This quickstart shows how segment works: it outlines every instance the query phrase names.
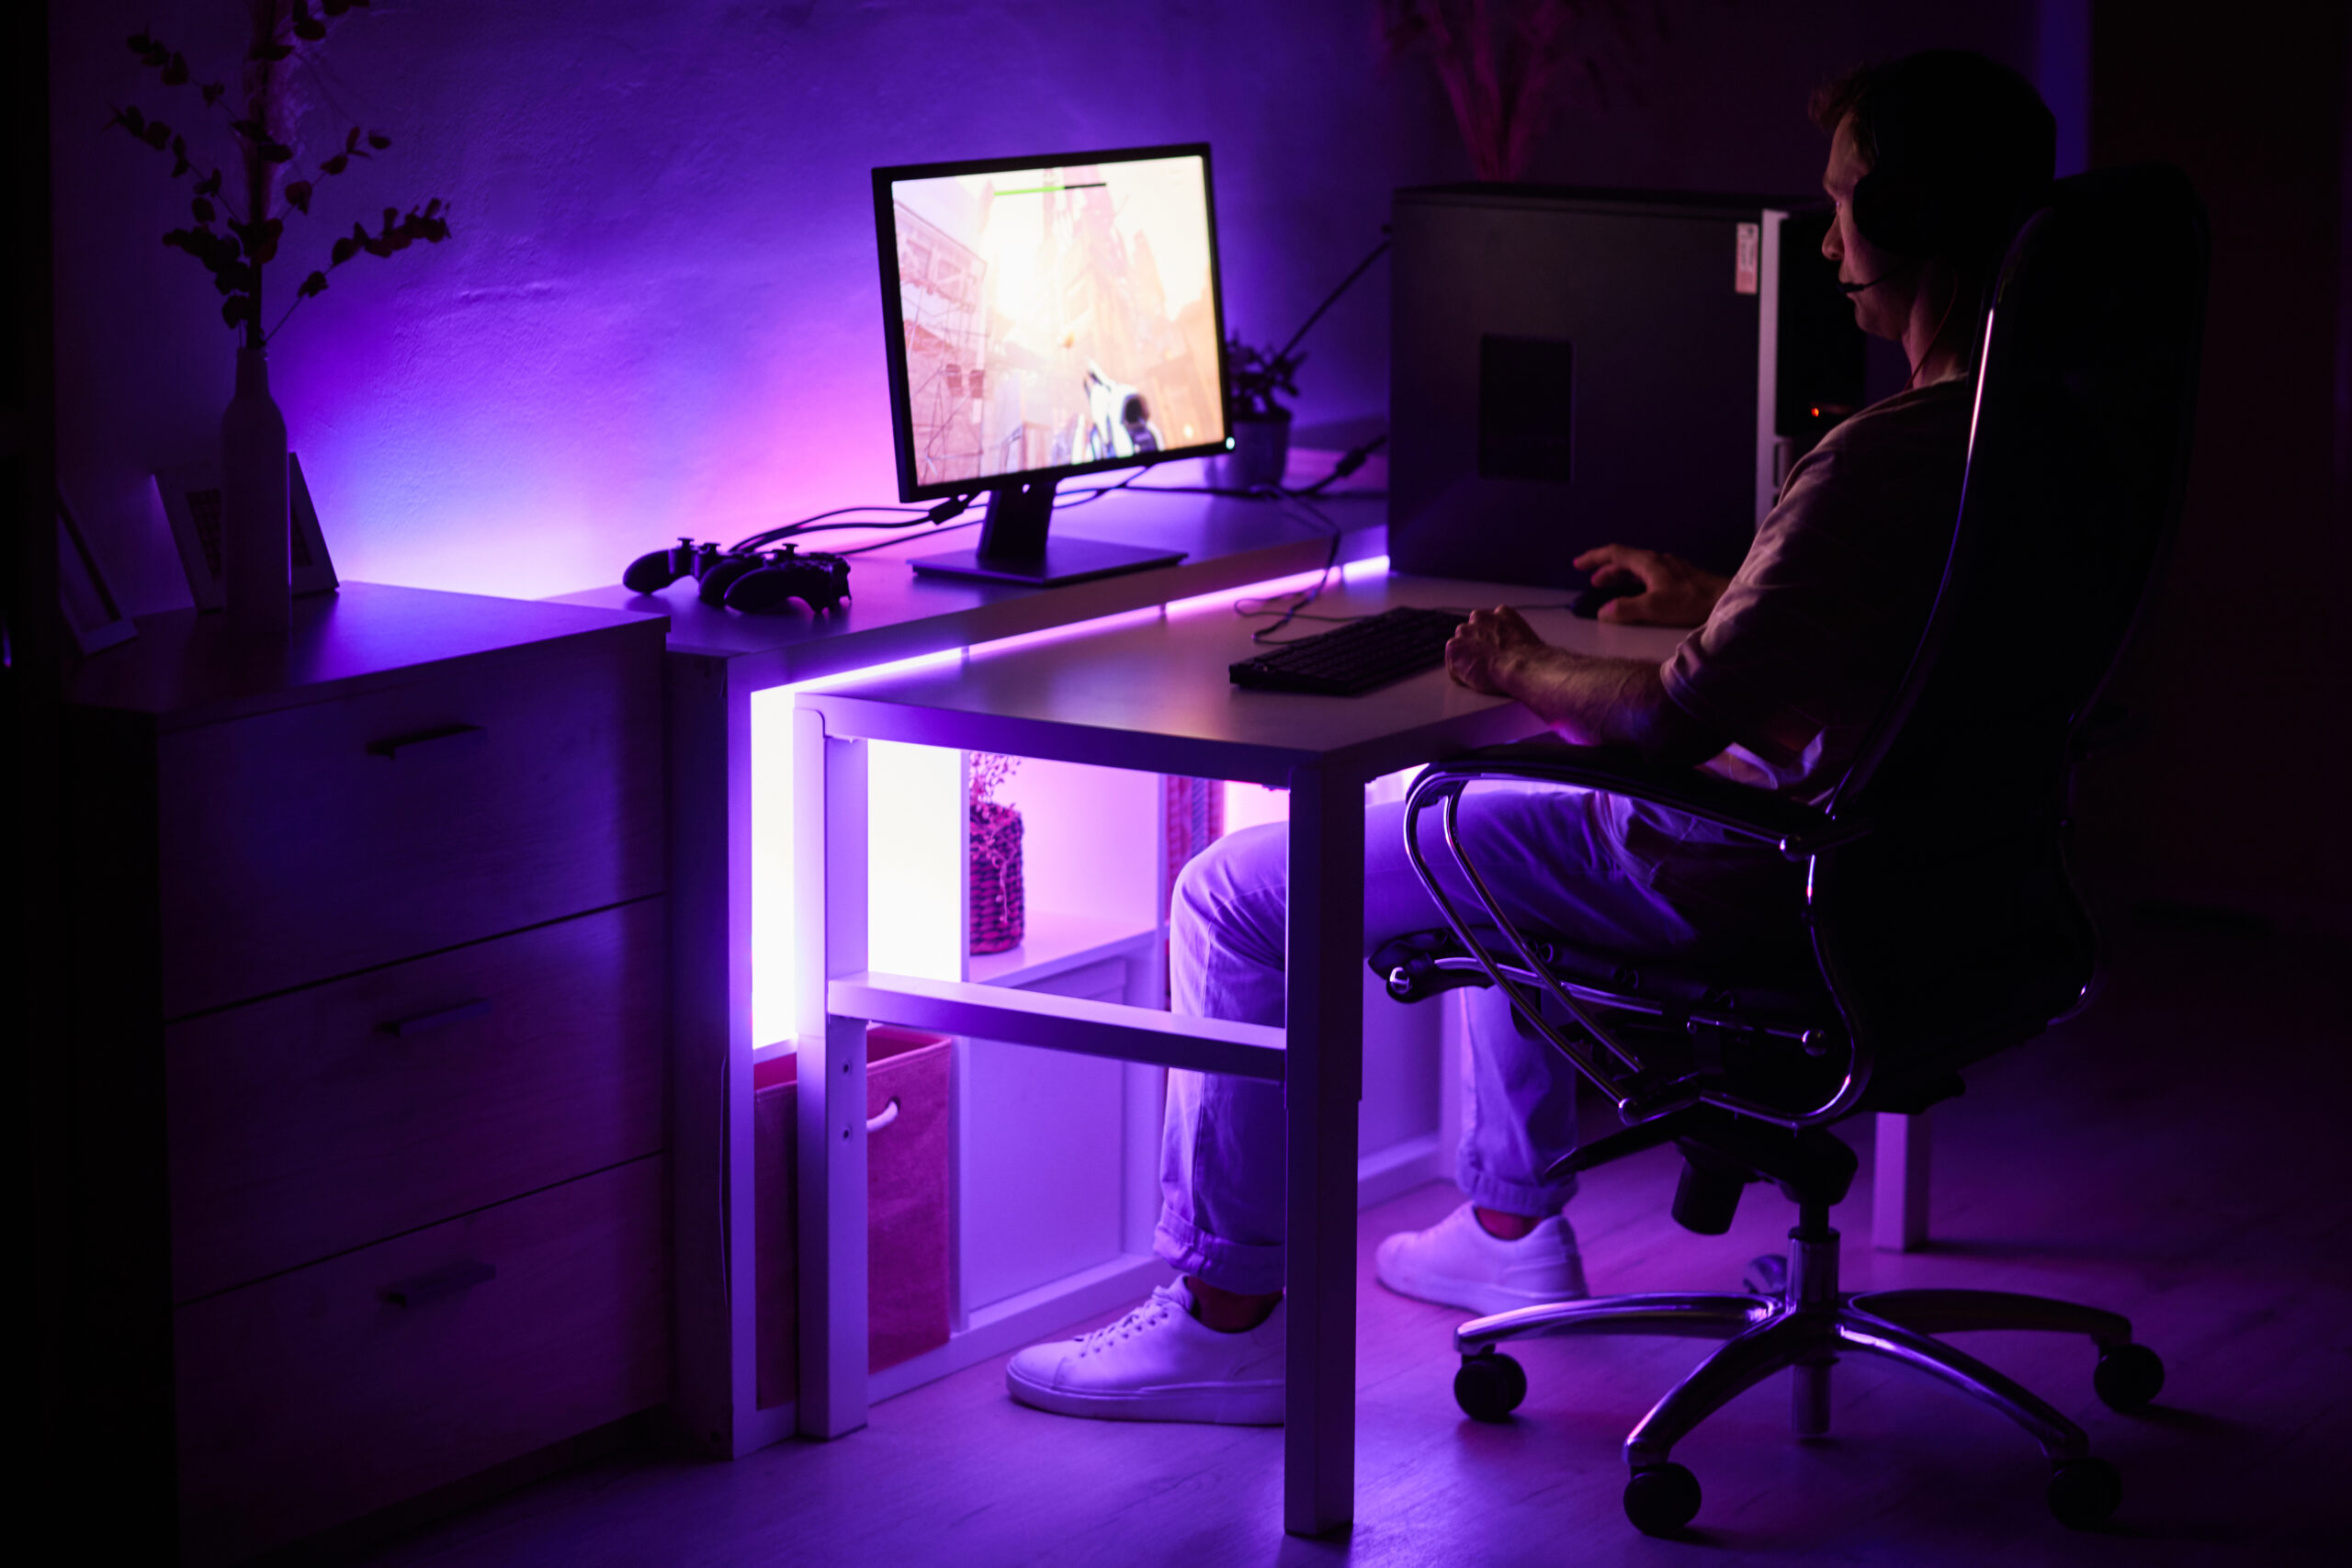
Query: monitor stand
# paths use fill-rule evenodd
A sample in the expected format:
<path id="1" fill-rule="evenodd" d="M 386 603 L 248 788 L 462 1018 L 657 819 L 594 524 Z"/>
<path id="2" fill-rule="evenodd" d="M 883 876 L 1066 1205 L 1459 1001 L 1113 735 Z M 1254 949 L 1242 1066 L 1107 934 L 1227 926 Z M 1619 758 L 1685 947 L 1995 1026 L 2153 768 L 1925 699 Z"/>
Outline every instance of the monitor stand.
<path id="1" fill-rule="evenodd" d="M 1049 586 L 1173 564 L 1184 558 L 1184 552 L 1068 538 L 1048 539 L 1056 480 L 1012 483 L 991 490 L 978 548 L 915 558 L 910 563 L 918 574 Z"/>

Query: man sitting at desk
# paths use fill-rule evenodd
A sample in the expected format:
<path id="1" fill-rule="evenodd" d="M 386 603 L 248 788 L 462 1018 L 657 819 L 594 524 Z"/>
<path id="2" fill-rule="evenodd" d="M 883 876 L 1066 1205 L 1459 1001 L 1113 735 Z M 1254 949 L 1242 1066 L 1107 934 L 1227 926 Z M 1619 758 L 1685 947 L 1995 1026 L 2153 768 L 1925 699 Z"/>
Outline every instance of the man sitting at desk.
<path id="1" fill-rule="evenodd" d="M 2014 226 L 2052 178 L 2055 124 L 2034 89 L 2016 73 L 1972 53 L 1936 51 L 1853 72 L 1815 95 L 1813 117 L 1833 138 L 1824 185 L 1837 209 L 1824 245 L 1865 332 L 1901 343 L 1913 369 L 1906 388 L 1836 427 L 1792 471 L 1736 577 L 1725 581 L 1669 556 L 1611 544 L 1577 559 L 1600 585 L 1636 579 L 1641 591 L 1607 604 L 1604 619 L 1695 626 L 1664 665 L 1580 655 L 1547 645 L 1509 607 L 1474 615 L 1446 649 L 1449 674 L 1470 688 L 1516 698 L 1572 743 L 1634 747 L 1812 802 L 1826 796 L 1904 672 L 1939 588 L 1963 480 L 1984 286 Z M 1171 1071 L 1168 1086 L 1158 1252 L 1185 1276 L 1106 1329 L 1020 1352 L 1007 1369 L 1012 1397 L 1047 1411 L 1100 1417 L 1273 1424 L 1283 1420 L 1284 1118 L 1278 1085 Z M 1669 812 L 1595 793 L 1532 785 L 1483 790 L 1463 800 L 1463 838 L 1517 923 L 1634 957 L 1787 951 L 1802 938 L 1800 870 L 1767 849 Z M 1541 1174 L 1576 1145 L 1574 1070 L 1545 1043 L 1521 1032 L 1499 989 L 1469 992 L 1474 1087 L 1456 1175 L 1468 1201 L 1430 1230 L 1391 1236 L 1377 1250 L 1378 1279 L 1397 1292 L 1482 1314 L 1584 1294 L 1584 1270 L 1564 1208 L 1575 1186 Z M 1192 862 L 1179 881 L 1171 943 L 1175 1010 L 1279 1026 L 1284 1007 L 1285 829 L 1274 825 L 1230 835 Z M 1399 804 L 1369 812 L 1364 896 L 1367 953 L 1394 936 L 1446 923 L 1406 859 Z"/>

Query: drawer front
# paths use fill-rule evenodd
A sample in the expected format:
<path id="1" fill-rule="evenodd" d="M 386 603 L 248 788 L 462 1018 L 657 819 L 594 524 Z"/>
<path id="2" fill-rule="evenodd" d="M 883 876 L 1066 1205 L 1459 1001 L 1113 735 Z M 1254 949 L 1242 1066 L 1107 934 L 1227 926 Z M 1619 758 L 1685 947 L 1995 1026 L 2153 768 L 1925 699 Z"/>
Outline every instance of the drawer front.
<path id="1" fill-rule="evenodd" d="M 175 1301 L 204 1295 L 660 1150 L 662 1145 L 663 900 L 653 898 L 166 1026 L 165 1036 Z"/>
<path id="2" fill-rule="evenodd" d="M 225 1562 L 298 1539 L 659 1403 L 666 1393 L 662 1160 L 651 1157 L 177 1310 L 175 1315 L 182 1541 L 189 1562 Z"/>
<path id="3" fill-rule="evenodd" d="M 164 1016 L 179 1017 L 660 891 L 661 704 L 657 644 L 615 633 L 479 660 L 400 687 L 165 735 L 159 743 Z"/>

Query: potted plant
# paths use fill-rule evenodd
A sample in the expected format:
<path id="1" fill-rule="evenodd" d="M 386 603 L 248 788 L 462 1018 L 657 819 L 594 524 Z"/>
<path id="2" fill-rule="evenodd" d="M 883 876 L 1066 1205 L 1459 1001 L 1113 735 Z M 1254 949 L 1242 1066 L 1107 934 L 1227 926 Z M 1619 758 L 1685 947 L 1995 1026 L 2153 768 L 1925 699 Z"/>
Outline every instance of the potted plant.
<path id="1" fill-rule="evenodd" d="M 251 27 L 235 92 L 222 80 L 198 83 L 185 55 L 142 28 L 127 44 L 164 87 L 190 91 L 201 99 L 199 116 L 220 115 L 240 178 L 232 186 L 217 165 L 202 173 L 189 131 L 128 104 L 116 107 L 110 122 L 172 162 L 170 178 L 190 180 L 189 222 L 163 235 L 164 244 L 189 254 L 208 270 L 221 299 L 220 320 L 238 335 L 236 389 L 222 423 L 222 539 L 226 603 L 232 622 L 247 632 L 284 637 L 290 616 L 287 434 L 282 414 L 268 393 L 266 346 L 301 301 L 327 290 L 328 274 L 364 254 L 386 258 L 415 243 L 437 243 L 448 237 L 447 209 L 438 197 L 403 212 L 385 207 L 377 231 L 358 222 L 329 247 L 327 264 L 305 276 L 275 323 L 265 328 L 265 275 L 279 251 L 288 212 L 310 217 L 315 187 L 391 147 L 384 133 L 350 124 L 307 169 L 298 168 L 298 145 L 284 102 L 286 71 L 325 39 L 329 22 L 369 5 L 364 0 L 243 0 Z"/>
<path id="2" fill-rule="evenodd" d="M 1306 355 L 1296 350 L 1296 337 L 1286 348 L 1270 353 L 1254 348 L 1235 336 L 1227 345 L 1227 393 L 1234 447 L 1222 460 L 1221 479 L 1228 488 L 1246 489 L 1279 483 L 1286 467 L 1292 414 L 1276 395 L 1298 396 L 1294 376 Z"/>

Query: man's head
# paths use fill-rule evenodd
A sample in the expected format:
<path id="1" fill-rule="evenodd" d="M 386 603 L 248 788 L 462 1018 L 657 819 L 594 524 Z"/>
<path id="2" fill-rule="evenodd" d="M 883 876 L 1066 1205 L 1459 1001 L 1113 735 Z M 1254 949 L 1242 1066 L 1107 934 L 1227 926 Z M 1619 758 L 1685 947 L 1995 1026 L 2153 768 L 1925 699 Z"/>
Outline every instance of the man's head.
<path id="1" fill-rule="evenodd" d="M 1849 72 L 1815 93 L 1810 112 L 1833 138 L 1824 186 L 1837 205 L 1836 219 L 1822 248 L 1854 291 L 1858 321 L 1865 331 L 1900 340 L 1923 298 L 1941 296 L 1940 310 L 1982 289 L 2017 223 L 2045 193 L 2054 167 L 2055 121 L 2031 85 L 2013 71 L 1966 51 L 1933 51 Z"/>

